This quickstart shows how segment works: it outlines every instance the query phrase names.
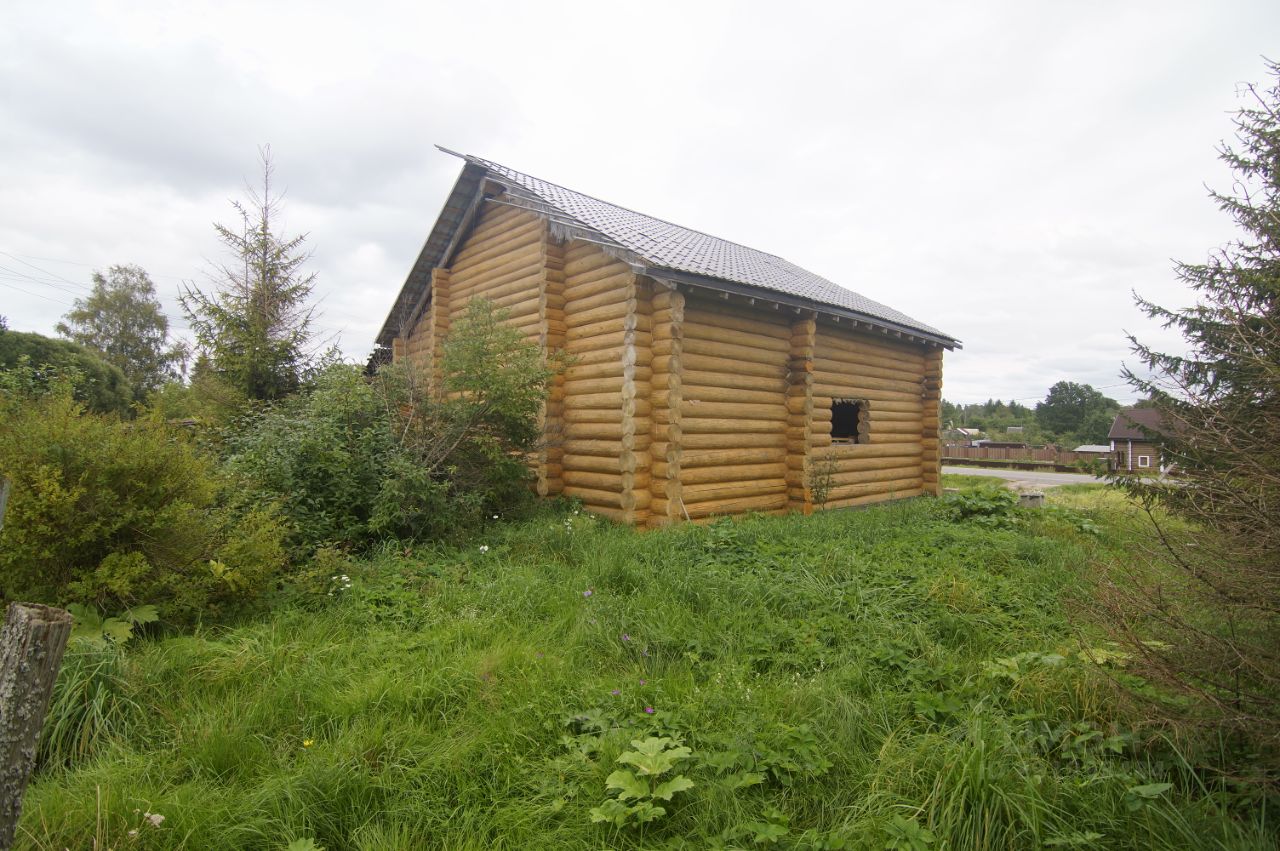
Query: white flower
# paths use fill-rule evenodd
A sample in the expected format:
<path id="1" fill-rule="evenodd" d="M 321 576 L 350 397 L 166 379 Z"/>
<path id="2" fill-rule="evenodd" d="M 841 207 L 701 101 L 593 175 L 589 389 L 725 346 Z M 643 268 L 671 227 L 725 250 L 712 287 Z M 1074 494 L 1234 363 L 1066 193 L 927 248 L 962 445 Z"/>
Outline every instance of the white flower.
<path id="1" fill-rule="evenodd" d="M 146 812 L 143 817 L 148 820 L 153 826 L 158 827 L 164 822 L 165 818 L 162 814 Z"/>
<path id="2" fill-rule="evenodd" d="M 498 514 L 494 514 L 493 517 L 494 520 L 498 520 L 499 519 L 499 515 Z"/>
<path id="3" fill-rule="evenodd" d="M 482 553 L 487 553 L 489 550 L 489 546 L 487 545 L 481 545 L 478 550 Z"/>
<path id="4" fill-rule="evenodd" d="M 132 829 L 127 832 L 128 838 L 136 838 L 138 835 L 138 829 Z"/>

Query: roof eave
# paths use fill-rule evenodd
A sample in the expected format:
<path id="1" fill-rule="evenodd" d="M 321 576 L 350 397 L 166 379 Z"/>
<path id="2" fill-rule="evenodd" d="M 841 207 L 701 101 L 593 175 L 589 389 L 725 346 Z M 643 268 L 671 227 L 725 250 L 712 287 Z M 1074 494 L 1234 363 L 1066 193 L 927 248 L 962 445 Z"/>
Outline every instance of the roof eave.
<path id="1" fill-rule="evenodd" d="M 771 301 L 794 308 L 810 310 L 835 317 L 848 319 L 899 336 L 907 336 L 938 345 L 948 350 L 962 349 L 962 342 L 945 335 L 894 322 L 849 309 L 792 295 L 775 290 L 682 271 L 663 267 L 650 266 L 644 268 L 643 273 L 649 276 L 735 295 Z"/>

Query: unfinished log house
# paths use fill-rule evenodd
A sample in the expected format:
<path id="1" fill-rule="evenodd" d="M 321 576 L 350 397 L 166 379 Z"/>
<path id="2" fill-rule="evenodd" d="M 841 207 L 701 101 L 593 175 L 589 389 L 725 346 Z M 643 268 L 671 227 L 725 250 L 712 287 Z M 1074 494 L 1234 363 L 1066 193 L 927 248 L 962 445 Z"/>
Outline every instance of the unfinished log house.
<path id="1" fill-rule="evenodd" d="M 433 375 L 450 325 L 474 297 L 486 298 L 510 312 L 510 322 L 546 351 L 564 349 L 573 362 L 556 383 L 543 413 L 547 444 L 535 461 L 538 493 L 574 497 L 592 512 L 644 527 L 746 512 L 809 511 L 940 492 L 939 415 L 943 351 L 960 345 L 953 337 L 769 254 L 625 209 L 476 157 L 459 155 L 466 164 L 378 336 L 383 358 L 412 359 Z"/>

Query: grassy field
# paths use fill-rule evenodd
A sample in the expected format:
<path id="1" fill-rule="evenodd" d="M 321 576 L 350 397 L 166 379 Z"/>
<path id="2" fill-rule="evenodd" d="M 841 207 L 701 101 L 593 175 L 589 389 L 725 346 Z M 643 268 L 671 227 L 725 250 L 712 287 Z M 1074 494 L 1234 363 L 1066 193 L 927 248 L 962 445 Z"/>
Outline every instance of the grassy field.
<path id="1" fill-rule="evenodd" d="M 465 549 L 388 553 L 364 563 L 334 566 L 333 598 L 284 604 L 268 617 L 233 629 L 133 643 L 122 657 L 82 650 L 67 663 L 74 676 L 96 683 L 102 726 L 88 740 L 66 739 L 71 765 L 47 768 L 28 792 L 18 846 L 34 848 L 250 848 L 425 849 L 778 848 L 785 849 L 1272 848 L 1276 838 L 1262 810 L 1215 787 L 1166 741 L 1139 734 L 1113 684 L 1124 660 L 1112 653 L 1081 654 L 1106 644 L 1066 617 L 1072 601 L 1087 599 L 1097 563 L 1123 546 L 1093 488 L 1070 492 L 1073 508 L 1011 516 L 929 500 L 798 518 L 760 518 L 641 534 L 564 509 L 519 524 L 500 524 Z"/>

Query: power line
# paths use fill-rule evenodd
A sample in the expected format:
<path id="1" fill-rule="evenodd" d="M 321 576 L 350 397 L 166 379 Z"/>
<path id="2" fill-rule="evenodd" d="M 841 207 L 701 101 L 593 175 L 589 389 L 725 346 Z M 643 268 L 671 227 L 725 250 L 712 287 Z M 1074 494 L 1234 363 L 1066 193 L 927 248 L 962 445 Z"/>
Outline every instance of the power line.
<path id="1" fill-rule="evenodd" d="M 0 286 L 4 286 L 31 296 L 44 299 L 49 301 L 68 306 L 74 306 L 73 304 L 59 299 L 26 290 L 6 281 L 0 280 Z"/>

